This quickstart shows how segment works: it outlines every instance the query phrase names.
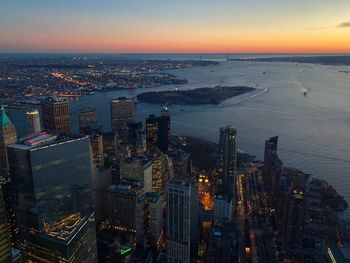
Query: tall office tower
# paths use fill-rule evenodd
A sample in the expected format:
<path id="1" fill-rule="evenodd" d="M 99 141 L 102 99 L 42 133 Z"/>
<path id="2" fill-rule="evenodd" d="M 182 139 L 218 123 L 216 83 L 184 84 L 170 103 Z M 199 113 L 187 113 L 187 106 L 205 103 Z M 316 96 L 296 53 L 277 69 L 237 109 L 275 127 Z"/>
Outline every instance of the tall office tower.
<path id="1" fill-rule="evenodd" d="M 290 194 L 288 206 L 287 226 L 286 233 L 286 244 L 288 248 L 300 248 L 302 245 L 303 232 L 304 224 L 303 226 L 304 219 L 305 207 L 306 203 L 304 198 L 305 194 L 301 187 L 294 187 Z"/>
<path id="2" fill-rule="evenodd" d="M 135 215 L 136 207 L 136 201 L 138 197 L 142 192 L 142 187 L 139 183 L 132 181 L 127 180 L 123 180 L 117 184 L 112 185 L 108 188 L 107 195 L 107 204 L 109 213 L 108 218 L 111 227 L 121 231 L 125 231 L 133 233 L 136 231 Z"/>
<path id="3" fill-rule="evenodd" d="M 168 263 L 182 262 L 185 263 L 194 262 L 190 259 L 197 255 L 198 245 L 198 210 L 199 203 L 197 198 L 198 196 L 198 192 L 195 185 L 191 182 L 179 181 L 169 181 L 167 184 L 167 216 L 166 220 L 167 250 Z"/>
<path id="4" fill-rule="evenodd" d="M 43 132 L 38 135 L 24 139 L 20 143 L 8 146 L 10 173 L 14 188 L 14 197 L 16 205 L 18 224 L 20 228 L 22 241 L 21 246 L 25 257 L 30 262 L 96 262 L 97 256 L 95 225 L 94 215 L 92 207 L 92 168 L 90 146 L 88 137 L 67 137 Z"/>
<path id="5" fill-rule="evenodd" d="M 133 101 L 125 97 L 120 97 L 118 98 L 113 100 L 112 99 L 110 103 L 111 119 L 111 127 L 112 131 L 124 130 L 128 128 L 128 124 L 132 123 L 133 121 Z"/>
<path id="6" fill-rule="evenodd" d="M 163 109 L 162 112 L 161 116 L 149 115 L 149 116 L 146 120 L 146 138 L 147 150 L 150 150 L 156 147 L 164 153 L 168 151 L 169 147 L 170 135 L 170 116 L 169 112 Z"/>
<path id="7" fill-rule="evenodd" d="M 161 235 L 162 229 L 162 205 L 161 198 L 159 194 L 154 192 L 146 192 L 140 196 L 137 200 L 136 209 L 136 243 L 146 248 L 150 247 L 157 248 L 157 243 Z"/>
<path id="8" fill-rule="evenodd" d="M 266 185 L 267 185 L 272 196 L 274 196 L 277 190 L 279 184 L 282 171 L 282 163 L 278 156 L 277 152 L 278 136 L 275 136 L 265 141 L 264 164 L 263 173 L 263 177 Z"/>
<path id="9" fill-rule="evenodd" d="M 97 125 L 97 112 L 95 108 L 86 107 L 88 108 L 79 109 L 79 129 L 80 133 L 84 133 L 84 129 L 93 127 Z"/>
<path id="10" fill-rule="evenodd" d="M 16 213 L 14 204 L 13 195 L 12 183 L 10 178 L 0 177 L 0 189 L 4 202 L 6 213 L 7 222 L 9 226 L 11 245 L 15 247 L 19 247 L 19 229 L 17 225 Z"/>
<path id="11" fill-rule="evenodd" d="M 0 181 L 0 262 L 7 263 L 11 263 L 12 261 L 12 252 L 11 245 L 10 232 L 9 225 L 7 219 L 7 214 L 5 200 L 5 196 L 4 196 L 2 183 Z"/>
<path id="12" fill-rule="evenodd" d="M 90 127 L 81 128 L 80 133 L 82 135 L 88 135 L 90 139 L 90 143 L 92 151 L 92 155 L 93 163 L 96 168 L 101 167 L 104 165 L 104 148 L 103 135 L 103 131 L 102 127 L 96 127 L 98 126 Z"/>
<path id="13" fill-rule="evenodd" d="M 237 135 L 236 129 L 230 126 L 225 127 L 220 127 L 219 152 L 219 178 L 218 182 L 219 192 L 225 193 L 228 196 L 234 196 L 235 190 L 235 182 L 236 160 L 237 156 L 236 151 L 236 133 Z"/>
<path id="14" fill-rule="evenodd" d="M 0 108 L 0 175 L 6 176 L 8 172 L 8 157 L 6 147 L 16 142 L 17 138 L 15 127 L 6 113 L 4 108 L 2 105 Z"/>
<path id="15" fill-rule="evenodd" d="M 66 134 L 70 133 L 70 118 L 69 111 L 68 100 L 54 96 L 51 96 L 46 98 L 41 101 L 42 116 L 43 120 L 43 126 L 45 130 L 54 131 L 61 133 Z"/>
<path id="16" fill-rule="evenodd" d="M 133 122 L 128 125 L 129 136 L 128 143 L 131 147 L 131 150 L 132 154 L 139 155 L 137 154 L 142 154 L 146 151 L 145 138 L 145 134 L 142 128 L 142 122 Z"/>
<path id="17" fill-rule="evenodd" d="M 28 134 L 33 134 L 41 132 L 42 129 L 41 126 L 39 111 L 37 109 L 28 110 L 26 114 L 28 126 Z"/>
<path id="18" fill-rule="evenodd" d="M 149 158 L 152 162 L 152 191 L 162 194 L 165 192 L 165 184 L 168 178 L 167 163 L 167 159 L 165 155 L 161 152 L 158 150 L 156 151 L 148 152 L 148 156 Z"/>

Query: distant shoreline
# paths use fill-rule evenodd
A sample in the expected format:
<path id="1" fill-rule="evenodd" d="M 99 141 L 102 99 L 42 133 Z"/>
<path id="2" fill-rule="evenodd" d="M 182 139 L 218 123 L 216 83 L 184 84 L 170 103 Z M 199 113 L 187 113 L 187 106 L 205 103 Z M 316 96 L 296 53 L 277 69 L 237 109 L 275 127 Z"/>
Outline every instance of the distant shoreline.
<path id="1" fill-rule="evenodd" d="M 277 57 L 255 58 L 237 58 L 227 59 L 230 61 L 240 61 L 261 62 L 282 62 L 299 63 L 306 64 L 304 63 L 311 64 L 327 65 L 336 66 L 350 66 L 350 55 L 326 55 L 322 56 L 303 56 Z"/>

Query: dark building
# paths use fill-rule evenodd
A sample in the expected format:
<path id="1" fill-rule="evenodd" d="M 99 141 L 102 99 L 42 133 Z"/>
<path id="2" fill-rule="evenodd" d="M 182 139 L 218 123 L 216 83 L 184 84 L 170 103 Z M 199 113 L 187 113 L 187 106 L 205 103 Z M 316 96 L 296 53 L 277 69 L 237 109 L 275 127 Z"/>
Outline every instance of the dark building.
<path id="1" fill-rule="evenodd" d="M 9 230 L 11 245 L 15 247 L 19 247 L 19 230 L 17 224 L 15 206 L 14 207 L 13 191 L 11 179 L 3 177 L 0 177 L 0 189 L 4 203 L 5 208 L 6 212 L 6 217 L 9 228 Z"/>
<path id="2" fill-rule="evenodd" d="M 286 244 L 287 248 L 300 248 L 302 244 L 303 232 L 303 227 L 305 208 L 305 193 L 301 187 L 294 187 L 290 194 L 288 205 L 287 227 L 286 228 Z"/>
<path id="3" fill-rule="evenodd" d="M 6 113 L 4 108 L 1 104 L 0 111 L 0 175 L 7 176 L 8 174 L 8 157 L 6 147 L 16 142 L 17 138 L 15 127 Z"/>
<path id="4" fill-rule="evenodd" d="M 170 135 L 170 116 L 169 112 L 167 108 L 163 108 L 163 109 L 160 116 L 150 115 L 149 116 L 146 120 L 146 138 L 147 150 L 151 150 L 151 149 L 156 147 L 164 153 L 168 151 L 169 147 Z"/>
<path id="5" fill-rule="evenodd" d="M 7 217 L 7 212 L 6 208 L 5 199 L 3 188 L 3 185 L 0 181 L 0 262 L 5 263 L 11 263 L 12 261 L 12 251 L 11 247 L 10 230 L 10 225 L 8 224 Z"/>
<path id="6" fill-rule="evenodd" d="M 80 133 L 84 133 L 84 129 L 96 126 L 97 124 L 97 112 L 95 108 L 91 108 L 87 107 L 89 108 L 80 109 L 79 112 L 79 129 Z"/>
<path id="7" fill-rule="evenodd" d="M 210 232 L 208 240 L 206 258 L 206 262 L 215 263 L 225 263 L 238 262 L 238 245 L 236 231 L 234 225 L 230 222 L 226 222 L 220 225 L 215 225 Z"/>
<path id="8" fill-rule="evenodd" d="M 55 131 L 59 133 L 66 134 L 70 133 L 70 119 L 68 101 L 67 99 L 60 98 L 53 96 L 48 97 L 41 101 L 41 105 L 43 122 L 43 129 L 51 131 Z"/>
<path id="9" fill-rule="evenodd" d="M 8 146 L 10 173 L 14 189 L 14 198 L 19 226 L 21 231 L 21 244 L 26 260 L 37 262 L 96 262 L 97 257 L 95 231 L 95 222 L 92 207 L 92 168 L 90 146 L 88 137 L 68 137 L 43 132 L 38 135 L 24 139 L 20 143 Z"/>
<path id="10" fill-rule="evenodd" d="M 119 130 L 123 130 L 127 129 L 128 124 L 132 123 L 133 121 L 133 101 L 125 97 L 121 97 L 110 101 L 111 121 L 111 130 L 115 132 Z"/>
<path id="11" fill-rule="evenodd" d="M 280 183 L 280 179 L 282 171 L 282 163 L 278 156 L 277 152 L 278 136 L 275 136 L 265 141 L 264 164 L 263 172 L 263 176 L 265 183 L 265 184 L 269 189 L 270 192 L 272 196 L 275 196 L 277 190 Z"/>
<path id="12" fill-rule="evenodd" d="M 220 127 L 219 152 L 219 171 L 218 190 L 228 196 L 234 196 L 235 190 L 235 186 L 234 181 L 235 183 L 236 161 L 237 157 L 236 144 L 236 133 L 237 135 L 236 129 L 230 126 L 225 127 Z"/>

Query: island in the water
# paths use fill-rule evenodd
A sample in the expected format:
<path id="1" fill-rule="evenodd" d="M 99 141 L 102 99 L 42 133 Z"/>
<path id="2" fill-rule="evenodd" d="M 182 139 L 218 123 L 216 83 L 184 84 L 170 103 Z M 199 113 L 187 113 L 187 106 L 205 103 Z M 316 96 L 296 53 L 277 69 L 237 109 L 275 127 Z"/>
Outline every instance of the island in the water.
<path id="1" fill-rule="evenodd" d="M 177 90 L 154 92 L 148 92 L 142 93 L 137 96 L 138 101 L 150 103 L 165 104 L 165 103 L 172 104 L 180 104 L 182 105 L 187 104 L 194 105 L 207 104 L 211 104 L 216 105 L 227 99 L 255 90 L 255 88 L 244 86 L 217 86 L 213 88 L 200 88 L 189 90 Z"/>
<path id="2" fill-rule="evenodd" d="M 338 66 L 343 65 L 350 65 L 350 56 L 336 55 L 328 55 L 326 56 L 296 56 L 280 57 L 276 57 L 254 58 L 247 58 L 233 59 L 229 59 L 227 60 L 234 61 L 246 61 L 267 62 L 282 62 L 303 63 L 315 64 L 328 65 Z"/>

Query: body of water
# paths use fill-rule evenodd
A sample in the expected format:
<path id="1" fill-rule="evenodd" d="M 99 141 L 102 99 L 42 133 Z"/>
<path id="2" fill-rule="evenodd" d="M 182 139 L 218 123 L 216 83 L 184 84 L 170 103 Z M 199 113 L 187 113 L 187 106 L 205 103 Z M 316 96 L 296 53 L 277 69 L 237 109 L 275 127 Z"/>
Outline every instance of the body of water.
<path id="1" fill-rule="evenodd" d="M 187 89 L 206 87 L 213 87 L 217 85 L 245 85 L 258 88 L 255 92 L 230 99 L 216 106 L 205 105 L 199 106 L 184 106 L 176 105 L 170 106 L 172 132 L 201 138 L 218 142 L 219 126 L 232 125 L 238 129 L 238 144 L 241 149 L 259 158 L 263 158 L 264 146 L 264 141 L 272 136 L 279 135 L 278 153 L 285 166 L 295 167 L 327 181 L 336 187 L 339 193 L 345 196 L 346 200 L 350 202 L 350 74 L 338 71 L 349 71 L 350 67 L 314 65 L 306 64 L 225 61 L 226 55 L 212 55 L 201 59 L 213 59 L 221 62 L 216 66 L 208 67 L 196 67 L 170 71 L 179 77 L 188 79 L 188 84 L 177 86 L 173 85 L 147 89 L 141 89 L 106 92 L 84 97 L 71 101 L 70 105 L 71 115 L 71 124 L 75 132 L 78 128 L 78 109 L 88 106 L 97 107 L 99 122 L 106 130 L 110 130 L 110 115 L 109 100 L 121 96 L 134 97 L 139 93 L 152 90 Z M 161 106 L 144 103 L 138 103 L 135 108 L 135 120 L 144 121 L 148 114 L 160 112 Z M 23 111 L 11 111 L 12 115 L 21 131 L 25 125 Z M 198 55 L 168 55 L 173 59 L 198 59 Z M 157 55 L 139 56 L 152 59 L 169 58 L 164 55 Z M 304 91 L 309 92 L 305 97 Z"/>

